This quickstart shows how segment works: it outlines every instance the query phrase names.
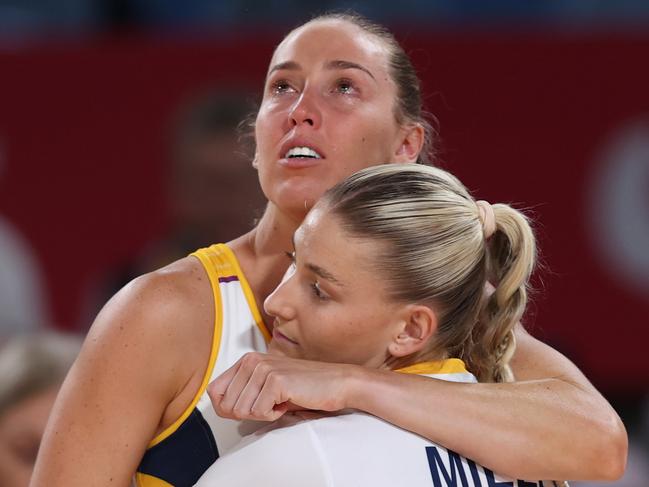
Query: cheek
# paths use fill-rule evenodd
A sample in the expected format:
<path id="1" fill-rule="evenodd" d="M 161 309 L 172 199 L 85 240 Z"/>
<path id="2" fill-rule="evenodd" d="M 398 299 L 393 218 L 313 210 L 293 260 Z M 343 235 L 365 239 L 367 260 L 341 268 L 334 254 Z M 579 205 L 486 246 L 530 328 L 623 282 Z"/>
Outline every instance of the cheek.
<path id="1" fill-rule="evenodd" d="M 263 167 L 263 161 L 267 158 L 269 134 L 265 122 L 261 121 L 258 119 L 256 123 L 255 130 L 255 143 L 257 163 L 260 169 Z"/>
<path id="2" fill-rule="evenodd" d="M 368 353 L 373 353 L 384 347 L 388 331 L 388 324 L 386 321 L 387 314 L 382 314 L 380 310 L 366 309 L 354 316 L 350 314 L 351 318 L 346 324 L 346 326 L 342 331 L 344 338 L 354 350 L 358 351 L 360 345 Z"/>
<path id="3" fill-rule="evenodd" d="M 328 360 L 356 361 L 356 359 L 364 359 L 364 353 L 360 350 L 369 351 L 374 350 L 377 338 L 374 325 L 375 321 L 374 317 L 366 314 L 359 316 L 352 313 L 338 310 L 329 312 L 311 313 L 309 330 L 305 330 L 304 336 L 308 341 L 310 349 L 319 357 Z"/>
<path id="4" fill-rule="evenodd" d="M 263 193 L 266 198 L 269 199 L 268 191 L 270 187 L 269 181 L 270 177 L 269 170 L 269 158 L 270 158 L 268 146 L 266 142 L 268 138 L 265 134 L 264 128 L 258 125 L 255 131 L 255 141 L 256 145 L 255 158 L 255 164 L 257 171 L 257 177 Z"/>
<path id="5" fill-rule="evenodd" d="M 278 143 L 278 133 L 281 137 L 281 131 L 282 125 L 280 119 L 281 115 L 272 103 L 264 102 L 260 108 L 255 123 L 255 138 L 258 154 L 259 156 L 268 157 L 270 149 Z"/>
<path id="6" fill-rule="evenodd" d="M 370 136 L 366 137 L 362 144 L 366 151 L 372 151 L 379 160 L 379 162 L 391 162 L 394 157 L 393 150 L 398 133 L 398 129 L 394 123 L 382 122 Z"/>
<path id="7" fill-rule="evenodd" d="M 396 133 L 390 125 L 384 123 L 378 124 L 375 123 L 358 134 L 352 142 L 353 146 L 352 150 L 353 158 L 349 162 L 352 167 L 351 173 L 363 168 L 382 163 L 393 162 L 394 156 L 393 151 L 393 147 L 395 143 Z"/>
<path id="8" fill-rule="evenodd" d="M 335 346 L 340 338 L 343 325 L 344 316 L 340 316 L 334 311 L 327 309 L 330 305 L 322 305 L 309 301 L 300 310 L 302 337 L 308 344 L 308 347 L 314 350 L 325 351 Z"/>

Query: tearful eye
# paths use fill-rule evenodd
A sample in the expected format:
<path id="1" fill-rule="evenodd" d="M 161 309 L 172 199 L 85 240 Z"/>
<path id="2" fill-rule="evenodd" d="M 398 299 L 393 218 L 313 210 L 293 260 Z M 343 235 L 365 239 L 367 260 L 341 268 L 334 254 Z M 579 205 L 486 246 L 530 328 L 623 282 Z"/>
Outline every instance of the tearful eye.
<path id="1" fill-rule="evenodd" d="M 351 80 L 346 79 L 342 79 L 337 82 L 336 86 L 336 90 L 338 93 L 345 94 L 351 94 L 353 93 L 357 90 Z"/>
<path id="2" fill-rule="evenodd" d="M 283 80 L 280 80 L 273 82 L 271 86 L 271 91 L 275 94 L 280 94 L 289 93 L 293 91 L 294 91 L 290 84 L 287 81 Z"/>

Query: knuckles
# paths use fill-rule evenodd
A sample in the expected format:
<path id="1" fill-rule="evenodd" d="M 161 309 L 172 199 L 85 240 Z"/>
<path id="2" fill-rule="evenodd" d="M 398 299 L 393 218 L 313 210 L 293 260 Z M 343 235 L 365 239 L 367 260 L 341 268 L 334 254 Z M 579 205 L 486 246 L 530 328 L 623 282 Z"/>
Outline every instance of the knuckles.
<path id="1" fill-rule="evenodd" d="M 265 354 L 257 352 L 246 352 L 241 359 L 241 364 L 243 367 L 252 368 L 256 367 L 259 363 L 263 361 Z"/>
<path id="2" fill-rule="evenodd" d="M 232 411 L 234 418 L 239 419 L 247 419 L 249 414 L 249 411 L 241 407 L 237 407 L 235 406 Z"/>
<path id="3" fill-rule="evenodd" d="M 273 390 L 277 390 L 279 388 L 283 385 L 283 376 L 278 372 L 273 370 L 269 370 L 266 374 L 266 385 Z"/>
<path id="4" fill-rule="evenodd" d="M 271 421 L 282 415 L 273 409 L 261 408 L 258 401 L 260 396 L 270 394 L 275 397 L 277 403 L 286 393 L 284 389 L 287 379 L 284 368 L 280 366 L 284 363 L 275 357 L 259 352 L 249 352 L 240 357 L 237 375 L 242 374 L 246 378 L 246 387 L 253 387 L 256 391 L 257 397 L 252 405 L 231 397 L 238 391 L 231 391 L 227 381 L 219 381 L 218 378 L 209 385 L 207 391 L 215 411 L 221 417 L 232 419 L 247 419 Z"/>

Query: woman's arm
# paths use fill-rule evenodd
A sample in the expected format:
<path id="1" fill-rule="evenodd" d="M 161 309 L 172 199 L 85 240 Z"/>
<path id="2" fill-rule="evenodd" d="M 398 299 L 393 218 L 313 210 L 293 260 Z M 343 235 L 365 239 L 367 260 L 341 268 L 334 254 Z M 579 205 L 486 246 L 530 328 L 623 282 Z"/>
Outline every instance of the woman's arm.
<path id="1" fill-rule="evenodd" d="M 364 410 L 402 427 L 420 434 L 482 464 L 513 478 L 533 479 L 546 478 L 584 480 L 614 480 L 622 475 L 625 467 L 627 450 L 626 430 L 617 414 L 572 362 L 555 350 L 532 337 L 520 327 L 517 333 L 517 350 L 513 365 L 518 382 L 505 384 L 463 384 L 428 380 L 413 375 L 403 378 L 390 374 L 364 370 L 355 375 L 355 385 L 350 386 L 347 406 Z"/>
<path id="2" fill-rule="evenodd" d="M 164 271 L 139 278 L 120 291 L 102 310 L 89 332 L 80 355 L 65 381 L 56 401 L 44 436 L 31 483 L 33 487 L 129 486 L 148 443 L 163 426 L 180 416 L 184 404 L 192 401 L 184 399 L 186 389 L 196 383 L 194 368 L 201 369 L 188 358 L 205 355 L 205 364 L 210 351 L 201 345 L 210 343 L 209 337 L 194 337 L 183 324 L 200 321 L 185 303 L 186 294 L 194 291 L 191 286 L 183 284 L 183 271 L 174 272 Z"/>
<path id="3" fill-rule="evenodd" d="M 513 365 L 519 382 L 504 384 L 462 384 L 347 365 L 326 364 L 253 354 L 247 356 L 210 386 L 210 394 L 218 414 L 236 418 L 274 419 L 286 409 L 286 400 L 305 408 L 333 410 L 351 407 L 371 413 L 405 429 L 415 432 L 511 478 L 536 479 L 543 478 L 609 480 L 621 477 L 626 463 L 627 439 L 625 429 L 616 413 L 576 367 L 566 357 L 532 337 L 520 327 L 517 331 L 518 346 Z"/>

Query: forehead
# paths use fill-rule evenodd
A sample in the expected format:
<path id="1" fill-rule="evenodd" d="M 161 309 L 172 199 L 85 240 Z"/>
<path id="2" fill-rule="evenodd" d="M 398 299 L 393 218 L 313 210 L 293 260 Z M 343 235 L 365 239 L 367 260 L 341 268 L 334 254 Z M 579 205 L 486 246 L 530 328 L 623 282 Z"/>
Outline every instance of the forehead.
<path id="1" fill-rule="evenodd" d="M 271 60 L 271 66 L 288 61 L 295 61 L 301 64 L 307 63 L 321 63 L 333 60 L 347 60 L 382 70 L 387 74 L 388 62 L 388 49 L 382 40 L 347 21 L 337 20 L 323 20 L 310 22 L 289 33 L 276 49 Z"/>
<path id="2" fill-rule="evenodd" d="M 373 283 L 376 279 L 376 262 L 382 248 L 382 244 L 371 239 L 352 236 L 342 228 L 340 219 L 327 210 L 326 205 L 316 204 L 295 233 L 295 244 L 298 257 L 324 268 L 336 276 L 342 281 L 363 287 L 367 285 L 365 281 Z"/>

